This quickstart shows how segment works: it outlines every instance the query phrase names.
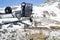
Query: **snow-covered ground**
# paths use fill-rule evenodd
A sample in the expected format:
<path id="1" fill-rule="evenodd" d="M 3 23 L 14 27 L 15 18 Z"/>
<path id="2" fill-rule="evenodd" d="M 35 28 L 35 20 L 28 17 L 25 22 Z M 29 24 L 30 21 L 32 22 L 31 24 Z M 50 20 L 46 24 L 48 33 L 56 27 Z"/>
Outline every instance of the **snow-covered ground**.
<path id="1" fill-rule="evenodd" d="M 50 23 L 48 21 L 53 21 L 54 20 L 54 21 L 60 22 L 60 9 L 58 8 L 59 5 L 58 5 L 60 2 L 55 2 L 50 5 L 50 4 L 47 3 L 44 3 L 44 5 L 41 5 L 41 6 L 33 6 L 33 13 L 36 13 L 33 15 L 35 17 L 36 21 L 41 21 L 42 23 L 48 23 L 49 26 L 51 24 L 51 22 Z M 54 24 L 53 22 L 51 26 L 52 26 L 53 24 L 58 26 L 57 24 Z M 45 15 L 46 17 L 42 16 Z M 49 20 L 47 21 L 47 20 Z M 42 22 L 43 21 L 43 22 Z M 60 25 L 60 24 L 59 24 Z"/>

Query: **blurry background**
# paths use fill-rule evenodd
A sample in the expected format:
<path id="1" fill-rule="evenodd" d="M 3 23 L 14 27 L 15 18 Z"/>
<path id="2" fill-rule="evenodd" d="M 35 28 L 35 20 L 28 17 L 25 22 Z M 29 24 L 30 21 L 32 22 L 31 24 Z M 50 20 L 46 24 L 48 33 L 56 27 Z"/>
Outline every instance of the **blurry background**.
<path id="1" fill-rule="evenodd" d="M 38 6 L 46 0 L 0 0 L 0 7 L 4 7 L 8 6 L 19 5 L 23 2 L 32 3 L 33 5 L 37 5 Z"/>

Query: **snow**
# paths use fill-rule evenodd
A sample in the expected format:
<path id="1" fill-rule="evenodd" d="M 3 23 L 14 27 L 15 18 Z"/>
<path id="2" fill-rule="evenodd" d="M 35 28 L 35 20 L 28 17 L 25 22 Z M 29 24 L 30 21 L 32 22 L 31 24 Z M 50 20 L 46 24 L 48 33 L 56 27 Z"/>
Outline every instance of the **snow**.
<path id="1" fill-rule="evenodd" d="M 59 3 L 60 2 L 56 2 L 50 5 L 47 4 L 42 7 L 40 6 L 34 6 L 33 9 L 33 13 L 36 13 L 33 15 L 35 18 L 35 20 L 39 22 L 40 20 L 42 22 L 43 20 L 43 24 L 45 22 L 46 23 L 48 21 L 46 21 L 48 19 L 55 20 L 59 22 L 60 22 L 60 9 L 57 8 L 57 6 Z M 47 14 L 46 14 L 42 11 L 47 11 L 49 13 Z M 52 16 L 51 12 L 52 13 L 57 15 L 56 16 Z M 43 17 L 43 14 L 47 15 L 46 16 L 46 18 Z M 47 24 L 50 26 L 53 26 L 49 24 Z M 53 25 L 57 25 L 55 24 L 53 23 Z M 49 15 L 48 16 L 48 14 L 49 14 Z M 47 26 L 48 25 L 46 25 L 46 26 Z M 46 19 L 46 20 L 45 20 L 45 19 Z"/>

